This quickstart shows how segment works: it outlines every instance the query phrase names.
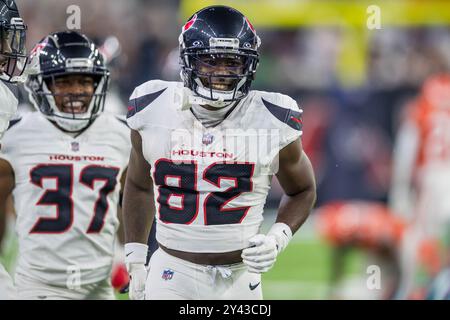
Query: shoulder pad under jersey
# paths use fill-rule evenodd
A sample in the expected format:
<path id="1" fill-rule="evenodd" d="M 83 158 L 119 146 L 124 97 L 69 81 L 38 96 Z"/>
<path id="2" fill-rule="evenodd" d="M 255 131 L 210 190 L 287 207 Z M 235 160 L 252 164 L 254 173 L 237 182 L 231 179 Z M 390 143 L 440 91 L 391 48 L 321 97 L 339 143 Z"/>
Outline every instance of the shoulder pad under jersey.
<path id="1" fill-rule="evenodd" d="M 136 114 L 140 112 L 151 105 L 158 97 L 166 91 L 170 84 L 171 83 L 163 81 L 157 80 L 151 80 L 137 87 L 132 94 L 129 101 L 128 106 L 127 115 L 127 119 L 132 117 Z"/>
<path id="2" fill-rule="evenodd" d="M 262 103 L 262 104 L 275 118 L 284 123 L 291 128 L 297 131 L 302 131 L 303 124 L 302 115 L 303 111 L 298 106 L 295 100 L 288 96 L 278 93 L 274 93 L 260 92 L 260 97 L 258 97 Z"/>

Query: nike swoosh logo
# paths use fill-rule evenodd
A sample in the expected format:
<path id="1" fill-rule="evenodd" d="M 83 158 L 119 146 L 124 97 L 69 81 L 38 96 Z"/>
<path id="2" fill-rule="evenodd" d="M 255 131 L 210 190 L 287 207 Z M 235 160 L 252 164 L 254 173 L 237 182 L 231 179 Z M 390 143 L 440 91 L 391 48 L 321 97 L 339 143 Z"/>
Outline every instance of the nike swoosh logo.
<path id="1" fill-rule="evenodd" d="M 283 232 L 288 238 L 288 234 L 287 236 L 286 230 L 283 230 Z"/>
<path id="2" fill-rule="evenodd" d="M 254 290 L 259 286 L 260 282 L 256 283 L 258 284 L 252 285 L 250 282 L 249 285 L 250 290 L 254 291 L 252 290 Z"/>
<path id="3" fill-rule="evenodd" d="M 126 253 L 126 257 L 127 257 L 135 251 L 133 251 L 127 254 Z"/>

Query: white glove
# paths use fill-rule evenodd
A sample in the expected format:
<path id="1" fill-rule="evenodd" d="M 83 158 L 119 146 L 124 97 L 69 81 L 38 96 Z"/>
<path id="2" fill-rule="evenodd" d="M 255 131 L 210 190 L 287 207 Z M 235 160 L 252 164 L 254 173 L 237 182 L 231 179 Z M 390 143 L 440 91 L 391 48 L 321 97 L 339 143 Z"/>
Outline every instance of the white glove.
<path id="1" fill-rule="evenodd" d="M 17 88 L 14 85 L 0 80 L 0 138 L 6 130 L 8 128 L 9 122 L 12 116 L 16 113 L 18 104 L 18 100 L 16 96 L 17 92 Z"/>
<path id="2" fill-rule="evenodd" d="M 147 245 L 140 243 L 127 243 L 124 248 L 125 250 L 125 264 L 130 278 L 129 289 L 129 296 L 131 300 L 144 300 L 145 296 L 145 285 L 147 277 L 147 269 L 145 266 L 148 249 Z"/>
<path id="3" fill-rule="evenodd" d="M 276 223 L 271 228 L 267 235 L 262 234 L 258 234 L 249 239 L 250 247 L 243 250 L 242 255 L 243 261 L 248 267 L 248 271 L 254 273 L 264 273 L 271 269 L 275 262 L 278 254 L 285 249 L 292 237 L 292 232 L 289 226 L 283 223 Z"/>

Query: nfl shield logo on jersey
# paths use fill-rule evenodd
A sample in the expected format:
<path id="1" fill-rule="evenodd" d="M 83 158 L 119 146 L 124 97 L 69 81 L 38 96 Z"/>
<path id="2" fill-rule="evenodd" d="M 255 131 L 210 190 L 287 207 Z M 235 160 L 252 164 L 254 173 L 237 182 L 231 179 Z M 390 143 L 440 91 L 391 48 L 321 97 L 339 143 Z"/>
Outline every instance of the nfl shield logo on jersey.
<path id="1" fill-rule="evenodd" d="M 214 136 L 213 135 L 209 133 L 205 133 L 203 136 L 202 141 L 203 144 L 208 145 L 212 143 L 214 139 Z"/>
<path id="2" fill-rule="evenodd" d="M 162 279 L 167 280 L 171 280 L 173 277 L 174 271 L 173 271 L 170 269 L 166 269 L 163 271 L 162 278 Z"/>
<path id="3" fill-rule="evenodd" d="M 71 142 L 71 150 L 75 152 L 79 151 L 79 143 L 75 141 L 73 142 Z"/>

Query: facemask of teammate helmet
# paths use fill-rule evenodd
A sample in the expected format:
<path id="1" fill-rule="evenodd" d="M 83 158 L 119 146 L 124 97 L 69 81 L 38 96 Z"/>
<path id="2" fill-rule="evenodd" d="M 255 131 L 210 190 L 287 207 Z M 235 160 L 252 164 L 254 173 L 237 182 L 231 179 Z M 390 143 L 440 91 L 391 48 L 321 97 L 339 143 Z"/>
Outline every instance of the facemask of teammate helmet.
<path id="1" fill-rule="evenodd" d="M 26 32 L 26 27 L 20 18 L 13 24 L 4 24 L 0 30 L 0 79 L 10 82 L 22 82 L 26 79 L 23 75 L 23 71 L 26 64 L 26 50 L 25 46 Z"/>
<path id="2" fill-rule="evenodd" d="M 54 77 L 50 80 L 44 81 L 43 88 L 48 104 L 49 110 L 48 114 L 51 120 L 55 122 L 59 127 L 68 132 L 79 132 L 89 126 L 99 114 L 103 111 L 104 105 L 104 98 L 106 87 L 105 82 L 107 79 L 102 77 L 99 81 L 93 81 L 94 91 L 92 94 L 83 93 L 79 94 L 68 93 L 64 94 L 56 94 L 50 91 L 48 85 L 49 81 L 54 81 Z M 57 99 L 59 102 L 57 106 Z"/>

